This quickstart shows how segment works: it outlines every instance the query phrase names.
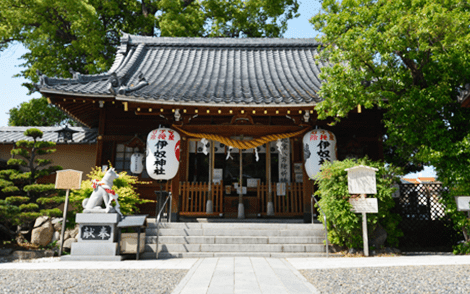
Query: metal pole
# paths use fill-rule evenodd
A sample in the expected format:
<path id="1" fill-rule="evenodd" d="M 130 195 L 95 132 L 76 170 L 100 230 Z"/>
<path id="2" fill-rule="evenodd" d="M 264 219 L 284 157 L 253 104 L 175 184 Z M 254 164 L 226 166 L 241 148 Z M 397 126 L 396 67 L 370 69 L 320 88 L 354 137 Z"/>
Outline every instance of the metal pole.
<path id="1" fill-rule="evenodd" d="M 159 202 L 159 213 L 161 210 L 163 215 L 162 207 L 163 209 L 163 182 L 160 182 L 160 187 Z M 162 214 L 161 218 L 163 216 Z"/>
<path id="2" fill-rule="evenodd" d="M 66 192 L 66 197 L 64 206 L 63 217 L 62 226 L 60 243 L 59 256 L 60 257 L 62 253 L 64 240 L 65 231 L 66 223 L 66 219 L 68 207 L 69 199 L 69 193 L 70 189 L 67 189 Z"/>
<path id="3" fill-rule="evenodd" d="M 314 197 L 312 194 L 311 201 L 311 221 L 312 225 L 314 222 L 313 209 L 314 203 L 313 205 Z"/>
<path id="4" fill-rule="evenodd" d="M 172 204 L 172 192 L 170 191 L 168 195 L 169 199 L 168 213 L 167 211 L 168 217 L 167 222 L 171 223 L 171 218 L 172 206 L 171 208 Z"/>
<path id="5" fill-rule="evenodd" d="M 326 248 L 326 253 L 328 259 L 329 251 L 329 245 L 328 236 L 327 223 L 326 216 L 324 213 L 324 220 L 325 232 Z"/>
<path id="6" fill-rule="evenodd" d="M 139 260 L 140 256 L 140 239 L 141 231 L 141 227 L 138 227 L 137 238 L 138 236 L 137 241 L 137 248 L 136 259 Z M 157 249 L 158 251 L 158 248 Z"/>

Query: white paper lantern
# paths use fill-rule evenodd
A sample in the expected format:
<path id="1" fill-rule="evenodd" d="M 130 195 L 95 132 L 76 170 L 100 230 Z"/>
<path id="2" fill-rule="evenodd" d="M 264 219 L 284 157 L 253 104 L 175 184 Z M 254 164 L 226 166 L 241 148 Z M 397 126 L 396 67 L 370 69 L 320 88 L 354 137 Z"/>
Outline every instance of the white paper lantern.
<path id="1" fill-rule="evenodd" d="M 131 163 L 130 168 L 132 173 L 137 174 L 141 174 L 143 170 L 143 162 L 144 154 L 140 153 L 133 153 L 131 156 Z"/>
<path id="2" fill-rule="evenodd" d="M 160 128 L 154 130 L 149 133 L 147 138 L 146 161 L 146 169 L 150 177 L 156 180 L 168 180 L 173 178 L 178 173 L 180 154 L 180 135 L 174 130 L 167 128 Z"/>
<path id="3" fill-rule="evenodd" d="M 305 134 L 303 139 L 304 151 L 305 167 L 307 174 L 310 178 L 314 178 L 320 170 L 321 165 L 326 161 L 332 162 L 337 159 L 336 136 L 331 132 L 326 130 L 321 129 L 317 129 L 309 132 Z"/>

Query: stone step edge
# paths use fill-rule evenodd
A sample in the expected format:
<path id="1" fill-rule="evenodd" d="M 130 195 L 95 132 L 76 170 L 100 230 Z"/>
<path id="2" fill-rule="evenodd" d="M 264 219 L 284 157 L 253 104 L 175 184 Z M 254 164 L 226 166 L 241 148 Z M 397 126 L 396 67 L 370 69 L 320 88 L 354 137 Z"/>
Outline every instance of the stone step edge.
<path id="1" fill-rule="evenodd" d="M 316 257 L 327 257 L 326 253 L 315 252 L 313 253 L 306 253 L 304 252 L 300 253 L 278 252 L 274 253 L 264 252 L 182 252 L 174 253 L 160 252 L 159 255 L 159 259 L 180 258 L 198 258 L 221 257 L 254 257 L 277 258 L 283 258 Z M 145 252 L 139 255 L 141 259 L 155 259 L 156 255 L 154 252 Z M 343 257 L 344 255 L 337 253 L 329 253 L 328 257 Z"/>
<path id="2" fill-rule="evenodd" d="M 306 245 L 325 245 L 324 243 L 320 241 L 321 242 L 307 243 L 298 243 L 300 242 L 292 243 L 285 242 L 279 243 L 177 243 L 159 242 L 159 245 L 230 245 L 234 246 L 239 245 L 248 245 L 252 246 L 271 245 L 287 245 L 291 246 L 296 245 L 300 246 L 301 245 L 305 246 Z M 149 242 L 145 242 L 145 245 L 147 245 L 151 246 L 156 244 L 156 241 L 151 241 Z"/>
<path id="3" fill-rule="evenodd" d="M 213 229 L 160 229 L 159 232 L 161 235 L 162 233 L 166 236 L 170 236 L 164 233 L 174 231 L 180 231 L 185 234 L 174 235 L 177 236 L 214 236 L 212 234 Z M 253 233 L 256 232 L 261 234 L 260 236 L 267 236 L 262 234 L 271 231 L 282 232 L 299 232 L 299 236 L 303 236 L 302 233 L 306 232 L 310 232 L 314 235 L 320 236 L 325 234 L 324 230 L 317 229 L 309 230 L 257 230 L 235 229 L 230 229 L 230 232 L 246 232 L 248 231 Z M 146 235 L 149 236 L 155 235 L 156 237 L 157 229 L 155 228 L 147 228 L 145 231 Z M 225 236 L 249 236 L 253 237 L 254 236 L 247 233 L 247 235 L 222 235 Z M 226 231 L 226 230 L 219 229 L 217 230 Z M 205 235 L 208 233 L 210 235 Z"/>

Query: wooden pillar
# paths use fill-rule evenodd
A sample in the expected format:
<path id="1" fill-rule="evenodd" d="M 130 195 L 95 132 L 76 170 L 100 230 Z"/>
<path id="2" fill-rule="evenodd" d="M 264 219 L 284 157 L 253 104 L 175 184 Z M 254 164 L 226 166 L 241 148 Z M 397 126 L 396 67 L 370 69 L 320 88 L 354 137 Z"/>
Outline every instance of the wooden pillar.
<path id="1" fill-rule="evenodd" d="M 177 221 L 179 210 L 180 203 L 179 190 L 179 180 L 181 172 L 181 168 L 180 168 L 175 176 L 171 181 L 172 202 L 171 209 L 171 221 Z"/>
<path id="2" fill-rule="evenodd" d="M 238 218 L 241 219 L 245 218 L 244 206 L 243 201 L 243 185 L 242 187 L 243 179 L 243 170 L 242 149 L 239 149 L 239 166 L 240 164 L 239 171 L 240 169 L 239 177 L 240 175 L 239 184 L 239 197 L 238 214 Z"/>
<path id="3" fill-rule="evenodd" d="M 267 215 L 270 216 L 274 216 L 274 208 L 272 190 L 271 166 L 271 159 L 270 142 L 268 142 L 266 147 L 266 167 L 267 171 L 266 172 L 268 189 L 267 190 L 268 194 L 267 211 Z"/>
<path id="4" fill-rule="evenodd" d="M 104 106 L 101 109 L 100 107 L 99 120 L 98 136 L 97 145 L 96 157 L 95 166 L 101 167 L 102 164 L 103 150 L 104 141 L 103 141 L 105 129 L 106 113 Z"/>
<path id="5" fill-rule="evenodd" d="M 210 140 L 209 139 L 210 144 L 209 155 L 209 175 L 208 192 L 206 204 L 206 213 L 208 214 L 212 214 L 213 212 L 213 194 L 212 187 L 213 179 L 214 159 L 215 155 L 214 142 L 216 141 Z"/>

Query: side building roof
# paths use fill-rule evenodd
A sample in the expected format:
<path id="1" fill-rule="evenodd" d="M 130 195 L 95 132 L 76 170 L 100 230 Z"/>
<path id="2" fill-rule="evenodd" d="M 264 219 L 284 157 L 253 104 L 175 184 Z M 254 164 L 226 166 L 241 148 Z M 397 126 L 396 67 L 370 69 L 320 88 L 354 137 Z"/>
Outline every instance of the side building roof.
<path id="1" fill-rule="evenodd" d="M 179 105 L 235 106 L 251 105 L 255 107 L 312 106 L 321 101 L 317 93 L 322 85 L 319 76 L 322 67 L 327 65 L 319 60 L 315 60 L 320 44 L 313 39 L 253 38 L 188 38 L 146 37 L 124 34 L 116 54 L 114 63 L 108 72 L 97 75 L 84 75 L 75 72 L 72 79 L 54 78 L 41 75 L 39 89 L 44 95 L 51 94 L 115 98 L 116 100 L 147 103 Z"/>
<path id="2" fill-rule="evenodd" d="M 58 144 L 96 144 L 98 134 L 97 129 L 92 129 L 81 127 L 68 127 L 73 130 L 77 132 L 73 134 L 73 141 L 63 142 L 58 141 L 58 131 L 64 128 L 60 126 L 58 127 L 37 127 L 33 126 L 29 127 L 15 127 L 10 126 L 6 127 L 0 127 L 0 144 L 13 144 L 20 140 L 25 140 L 32 141 L 32 138 L 24 136 L 24 132 L 28 129 L 33 128 L 37 128 L 43 132 L 43 137 L 38 140 L 41 141 L 50 141 L 55 142 Z"/>

